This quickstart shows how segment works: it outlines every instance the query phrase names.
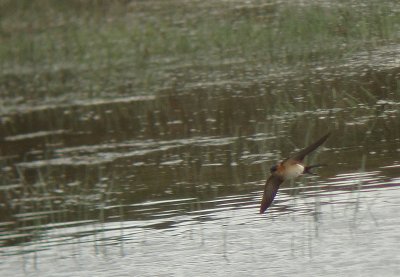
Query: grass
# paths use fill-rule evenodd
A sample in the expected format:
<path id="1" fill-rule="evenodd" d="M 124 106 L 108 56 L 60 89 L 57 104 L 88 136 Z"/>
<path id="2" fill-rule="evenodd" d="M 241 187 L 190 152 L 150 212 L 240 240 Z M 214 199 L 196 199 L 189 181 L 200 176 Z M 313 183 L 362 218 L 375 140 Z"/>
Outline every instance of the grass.
<path id="1" fill-rule="evenodd" d="M 153 5 L 139 2 L 118 1 L 85 3 L 81 1 L 71 1 L 67 4 L 56 1 L 44 1 L 42 5 L 29 1 L 2 1 L 0 43 L 0 82 L 3 96 L 13 97 L 29 94 L 34 98 L 59 97 L 66 94 L 72 97 L 113 97 L 117 95 L 152 94 L 175 78 L 182 83 L 190 82 L 194 76 L 205 75 L 204 79 L 212 79 L 217 67 L 229 61 L 240 60 L 247 66 L 258 65 L 263 68 L 279 68 L 285 65 L 296 68 L 315 62 L 337 62 L 348 55 L 357 51 L 375 48 L 380 45 L 399 41 L 400 13 L 393 9 L 390 1 L 370 1 L 364 5 L 342 5 L 324 6 L 316 4 L 303 5 L 287 4 L 272 4 L 258 7 L 237 7 L 232 4 L 214 4 L 215 12 L 210 13 L 209 3 L 191 2 L 183 4 L 173 1 L 160 1 Z M 233 74 L 232 78 L 240 78 L 239 72 Z"/>

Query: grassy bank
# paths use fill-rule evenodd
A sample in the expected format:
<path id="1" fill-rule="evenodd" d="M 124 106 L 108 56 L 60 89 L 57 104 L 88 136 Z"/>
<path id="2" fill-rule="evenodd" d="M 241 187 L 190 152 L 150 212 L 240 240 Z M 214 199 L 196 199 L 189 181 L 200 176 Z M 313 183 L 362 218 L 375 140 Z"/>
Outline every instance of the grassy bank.
<path id="1" fill-rule="evenodd" d="M 42 99 L 50 97 L 83 98 L 93 96 L 110 97 L 135 94 L 153 94 L 158 88 L 171 84 L 171 79 L 184 83 L 200 81 L 214 81 L 213 73 L 222 66 L 232 78 L 240 78 L 241 72 L 230 72 L 230 64 L 239 63 L 247 67 L 261 67 L 267 69 L 278 69 L 282 66 L 303 67 L 312 62 L 335 63 L 356 51 L 373 49 L 378 46 L 399 41 L 400 11 L 394 1 L 370 1 L 366 4 L 349 3 L 328 5 L 314 4 L 307 5 L 258 3 L 243 5 L 232 3 L 216 3 L 197 1 L 154 1 L 150 3 L 139 1 L 71 1 L 67 3 L 55 1 L 1 1 L 0 42 L 0 82 L 2 96 L 13 98 L 18 96 Z"/>

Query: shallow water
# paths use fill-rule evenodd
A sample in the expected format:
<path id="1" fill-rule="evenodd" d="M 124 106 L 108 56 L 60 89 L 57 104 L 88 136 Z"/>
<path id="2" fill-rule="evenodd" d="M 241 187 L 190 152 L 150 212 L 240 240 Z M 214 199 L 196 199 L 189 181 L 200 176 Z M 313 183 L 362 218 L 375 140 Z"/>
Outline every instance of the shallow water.
<path id="1" fill-rule="evenodd" d="M 260 196 L 258 191 L 245 194 L 217 197 L 211 201 L 199 201 L 195 199 L 176 199 L 169 201 L 151 201 L 123 207 L 125 213 L 149 213 L 145 219 L 129 220 L 102 223 L 95 221 L 70 222 L 67 226 L 42 225 L 35 242 L 2 248 L 2 266 L 4 272 L 12 272 L 17 275 L 42 276 L 82 276 L 94 272 L 100 276 L 120 275 L 125 276 L 137 275 L 142 276 L 185 276 L 195 273 L 200 276 L 209 275 L 257 275 L 269 272 L 276 274 L 308 276 L 312 274 L 335 276 L 354 274 L 362 276 L 376 275 L 395 276 L 400 272 L 397 251 L 399 244 L 397 232 L 399 225 L 397 218 L 400 207 L 398 203 L 400 180 L 398 176 L 398 165 L 371 171 L 336 175 L 299 188 L 282 188 L 275 204 L 265 216 L 257 214 Z M 194 205 L 201 208 L 190 209 Z"/>
<path id="2" fill-rule="evenodd" d="M 6 145 L 3 171 L 1 241 L 2 271 L 17 276 L 83 276 L 95 273 L 100 276 L 119 275 L 123 276 L 218 275 L 258 275 L 266 272 L 285 275 L 374 275 L 395 276 L 399 274 L 398 229 L 400 166 L 399 116 L 398 103 L 394 101 L 378 115 L 363 107 L 275 115 L 259 121 L 238 115 L 238 120 L 223 121 L 217 114 L 207 113 L 203 123 L 196 124 L 193 113 L 186 123 L 173 117 L 178 113 L 172 108 L 166 112 L 167 126 L 163 131 L 161 115 L 155 119 L 154 130 L 150 131 L 149 115 L 139 118 L 137 124 L 141 129 L 127 132 L 108 130 L 97 136 L 94 129 L 55 129 L 6 136 L 2 142 Z M 330 164 L 318 171 L 319 175 L 300 179 L 293 183 L 283 184 L 272 207 L 263 216 L 257 213 L 264 182 L 270 165 L 311 141 L 330 128 L 334 134 L 310 161 Z M 91 109 L 101 114 L 102 108 L 95 104 Z M 33 124 L 42 124 L 39 114 Z M 217 101 L 233 101 L 226 96 Z M 256 104 L 262 96 L 250 99 Z M 25 115 L 18 114 L 19 120 L 23 121 Z M 127 103 L 137 105 L 136 99 Z M 182 106 L 191 104 L 186 100 Z M 156 109 L 153 114 L 162 113 Z"/>
<path id="3" fill-rule="evenodd" d="M 342 63 L 309 62 L 298 67 L 280 66 L 265 69 L 264 61 L 248 63 L 245 59 L 234 59 L 195 65 L 176 62 L 176 57 L 158 61 L 159 68 L 153 68 L 155 75 L 165 75 L 177 80 L 176 84 L 159 82 L 159 88 L 150 95 L 99 94 L 95 97 L 80 98 L 71 93 L 40 98 L 7 96 L 1 104 L 0 117 L 1 174 L 0 193 L 0 268 L 3 275 L 20 276 L 142 276 L 244 276 L 260 275 L 331 276 L 398 276 L 400 272 L 399 238 L 400 156 L 400 91 L 398 85 L 400 70 L 397 57 L 400 47 L 395 44 L 386 45 L 348 55 Z M 329 130 L 332 134 L 327 143 L 307 159 L 309 163 L 328 163 L 326 167 L 318 169 L 318 176 L 307 176 L 282 185 L 273 204 L 264 216 L 258 214 L 261 193 L 271 165 L 300 149 Z"/>

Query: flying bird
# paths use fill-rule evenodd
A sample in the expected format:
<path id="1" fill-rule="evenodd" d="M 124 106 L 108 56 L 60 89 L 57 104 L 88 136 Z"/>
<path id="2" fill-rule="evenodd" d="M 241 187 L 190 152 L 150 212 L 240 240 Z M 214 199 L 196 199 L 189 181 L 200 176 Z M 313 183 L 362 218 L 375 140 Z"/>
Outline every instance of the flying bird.
<path id="1" fill-rule="evenodd" d="M 286 159 L 270 168 L 271 175 L 267 180 L 265 185 L 262 199 L 260 207 L 260 213 L 263 214 L 273 201 L 282 182 L 295 178 L 303 174 L 309 174 L 316 175 L 310 171 L 311 169 L 317 167 L 324 166 L 324 164 L 311 165 L 307 166 L 303 164 L 303 161 L 306 155 L 307 155 L 313 151 L 325 142 L 330 135 L 330 133 L 328 133 L 307 147 L 298 152 L 291 157 Z"/>

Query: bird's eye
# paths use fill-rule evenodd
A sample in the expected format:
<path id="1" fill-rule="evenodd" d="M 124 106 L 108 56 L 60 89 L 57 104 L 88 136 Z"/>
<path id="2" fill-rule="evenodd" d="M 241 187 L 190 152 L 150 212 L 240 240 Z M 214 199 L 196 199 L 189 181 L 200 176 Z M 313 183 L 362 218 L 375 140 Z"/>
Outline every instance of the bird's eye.
<path id="1" fill-rule="evenodd" d="M 270 170 L 271 173 L 275 172 L 277 169 L 277 165 L 275 165 L 271 167 Z"/>

